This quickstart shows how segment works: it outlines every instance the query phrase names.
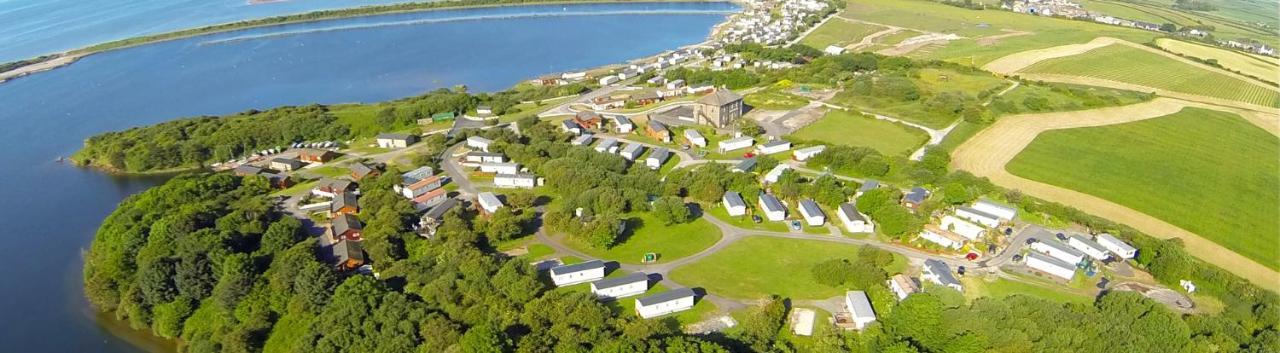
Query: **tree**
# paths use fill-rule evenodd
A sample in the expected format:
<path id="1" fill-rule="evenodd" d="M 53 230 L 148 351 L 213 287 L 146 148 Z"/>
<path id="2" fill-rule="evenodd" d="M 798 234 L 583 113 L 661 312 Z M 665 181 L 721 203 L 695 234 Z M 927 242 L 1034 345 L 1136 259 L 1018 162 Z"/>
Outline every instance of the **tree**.
<path id="1" fill-rule="evenodd" d="M 501 353 L 507 351 L 508 341 L 501 331 L 497 330 L 486 324 L 473 327 L 468 330 L 462 336 L 459 342 L 463 353 Z"/>
<path id="2" fill-rule="evenodd" d="M 864 175 L 877 177 L 886 175 L 889 170 L 889 165 L 881 155 L 869 155 L 859 161 L 857 166 L 858 172 Z"/>
<path id="3" fill-rule="evenodd" d="M 663 222 L 664 225 L 670 225 L 691 222 L 691 215 L 689 209 L 681 198 L 673 196 L 666 196 L 655 200 L 652 211 L 656 218 Z"/>
<path id="4" fill-rule="evenodd" d="M 965 186 L 958 182 L 952 182 L 945 185 L 943 189 L 944 201 L 949 204 L 955 205 L 967 203 L 971 201 L 975 198 Z"/>
<path id="5" fill-rule="evenodd" d="M 509 207 L 504 207 L 496 211 L 488 220 L 485 233 L 492 241 L 504 241 L 516 238 L 522 234 L 522 225 L 523 221 L 519 216 L 514 214 Z"/>

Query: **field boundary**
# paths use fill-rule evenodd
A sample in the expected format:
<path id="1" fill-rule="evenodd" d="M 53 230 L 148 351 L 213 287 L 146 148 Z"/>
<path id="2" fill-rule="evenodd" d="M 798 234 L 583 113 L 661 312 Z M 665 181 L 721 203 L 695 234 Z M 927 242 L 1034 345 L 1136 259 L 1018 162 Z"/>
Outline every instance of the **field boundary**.
<path id="1" fill-rule="evenodd" d="M 1212 97 L 1175 91 L 1130 83 L 1091 77 L 1057 74 L 1038 74 L 1019 74 L 1018 76 L 1027 80 L 1051 82 L 1101 87 L 1153 93 L 1160 96 L 1219 106 L 1265 113 L 1276 113 L 1277 108 L 1222 98 Z"/>
<path id="2" fill-rule="evenodd" d="M 1019 177 L 1007 171 L 1004 167 L 1033 141 L 1042 131 L 1110 125 L 1145 120 L 1175 113 L 1187 107 L 1194 107 L 1235 113 L 1272 134 L 1280 137 L 1280 117 L 1275 114 L 1162 97 L 1149 102 L 1123 106 L 1080 111 L 1025 114 L 1004 117 L 957 148 L 952 154 L 951 166 L 990 179 L 993 183 L 1043 199 L 1068 205 L 1082 211 L 1126 225 L 1153 236 L 1164 239 L 1179 238 L 1192 255 L 1274 291 L 1280 291 L 1280 273 L 1201 236 L 1144 213 L 1093 195 Z"/>

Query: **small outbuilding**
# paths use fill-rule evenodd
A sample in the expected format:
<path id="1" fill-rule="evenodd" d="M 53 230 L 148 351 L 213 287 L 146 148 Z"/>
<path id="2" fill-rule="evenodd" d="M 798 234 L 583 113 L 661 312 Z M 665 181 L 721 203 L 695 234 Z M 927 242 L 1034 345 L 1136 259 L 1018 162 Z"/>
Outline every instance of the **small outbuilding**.
<path id="1" fill-rule="evenodd" d="M 662 166 L 670 157 L 671 152 L 665 148 L 656 148 L 651 151 L 645 159 L 646 166 L 652 169 L 660 169 Z"/>
<path id="2" fill-rule="evenodd" d="M 708 144 L 707 140 L 700 132 L 695 129 L 690 128 L 684 130 L 683 134 L 685 138 L 691 145 L 705 148 Z"/>

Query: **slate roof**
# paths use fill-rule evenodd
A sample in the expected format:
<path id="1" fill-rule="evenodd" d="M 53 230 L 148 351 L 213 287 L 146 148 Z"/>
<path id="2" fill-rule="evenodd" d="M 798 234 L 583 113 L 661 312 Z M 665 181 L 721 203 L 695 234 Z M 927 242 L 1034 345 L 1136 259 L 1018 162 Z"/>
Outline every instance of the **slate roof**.
<path id="1" fill-rule="evenodd" d="M 865 192 L 879 187 L 879 181 L 869 179 L 864 181 L 864 183 L 859 187 L 858 192 Z"/>
<path id="2" fill-rule="evenodd" d="M 693 297 L 697 295 L 692 289 L 686 288 L 679 288 L 654 295 L 637 299 L 637 302 L 641 305 L 648 306 L 671 301 L 687 297 Z"/>
<path id="3" fill-rule="evenodd" d="M 743 100 L 742 96 L 727 89 L 718 89 L 713 93 L 699 99 L 698 103 L 717 106 L 723 106 L 727 104 Z"/>
<path id="4" fill-rule="evenodd" d="M 779 202 L 777 198 L 772 195 L 761 192 L 760 199 L 763 203 L 767 211 L 784 211 L 785 207 Z"/>
<path id="5" fill-rule="evenodd" d="M 340 235 L 352 230 L 356 230 L 357 231 L 362 230 L 363 226 L 361 222 L 355 217 L 349 214 L 342 214 L 332 219 L 331 224 L 334 231 L 334 235 Z"/>
<path id="6" fill-rule="evenodd" d="M 960 285 L 960 282 L 955 278 L 948 265 L 938 260 L 929 259 L 925 261 L 924 266 L 928 267 L 931 273 L 938 277 L 938 281 L 945 285 Z"/>
<path id="7" fill-rule="evenodd" d="M 598 290 L 602 290 L 621 286 L 639 282 L 648 282 L 648 274 L 641 272 L 635 272 L 621 277 L 605 279 L 598 281 L 592 283 L 593 287 Z"/>
<path id="8" fill-rule="evenodd" d="M 260 173 L 264 170 L 262 168 L 245 164 L 236 167 L 234 170 L 235 173 L 241 175 L 255 175 Z"/>
<path id="9" fill-rule="evenodd" d="M 740 194 L 737 192 L 731 191 L 727 191 L 723 198 L 728 205 L 734 207 L 745 207 L 746 205 Z"/>
<path id="10" fill-rule="evenodd" d="M 358 177 L 363 177 L 368 175 L 375 170 L 371 167 L 362 163 L 354 163 L 349 169 Z"/>
<path id="11" fill-rule="evenodd" d="M 334 198 L 331 205 L 331 211 L 337 211 L 348 205 L 352 207 L 359 208 L 358 199 L 356 195 L 349 193 L 344 193 Z"/>
<path id="12" fill-rule="evenodd" d="M 579 272 L 596 269 L 603 269 L 605 266 L 604 262 L 599 260 L 590 261 L 574 264 L 555 267 L 549 270 L 552 275 L 560 275 Z"/>
<path id="13" fill-rule="evenodd" d="M 361 243 L 357 241 L 342 240 L 333 245 L 333 252 L 336 258 L 341 262 L 346 262 L 349 260 L 355 260 L 359 262 L 364 262 L 364 255 Z"/>
<path id="14" fill-rule="evenodd" d="M 437 205 L 426 212 L 422 217 L 435 220 L 441 220 L 444 214 L 458 204 L 456 199 L 449 198 L 442 202 L 441 204 Z"/>
<path id="15" fill-rule="evenodd" d="M 1060 268 L 1073 270 L 1077 267 L 1064 261 L 1050 256 L 1033 251 L 1026 254 L 1028 259 L 1033 258 L 1043 262 L 1045 262 Z"/>
<path id="16" fill-rule="evenodd" d="M 402 180 L 403 184 L 413 184 L 426 179 L 434 175 L 434 169 L 428 166 L 423 166 L 402 174 Z"/>
<path id="17" fill-rule="evenodd" d="M 913 187 L 908 194 L 904 195 L 904 199 L 909 202 L 918 204 L 923 202 L 927 198 L 929 194 L 927 190 L 921 187 Z"/>
<path id="18" fill-rule="evenodd" d="M 841 212 L 845 217 L 851 221 L 866 221 L 863 217 L 858 211 L 855 205 L 848 203 L 842 203 L 839 207 L 839 212 Z"/>
<path id="19" fill-rule="evenodd" d="M 825 216 L 818 205 L 814 200 L 810 199 L 804 199 L 800 201 L 799 205 L 802 210 L 806 215 L 811 216 Z"/>
<path id="20" fill-rule="evenodd" d="M 665 161 L 669 158 L 670 152 L 667 148 L 657 148 L 652 151 L 648 157 L 649 158 L 656 159 L 659 161 Z"/>
<path id="21" fill-rule="evenodd" d="M 745 172 L 750 172 L 755 167 L 756 163 L 756 158 L 747 158 L 739 162 L 735 167 L 735 169 Z"/>

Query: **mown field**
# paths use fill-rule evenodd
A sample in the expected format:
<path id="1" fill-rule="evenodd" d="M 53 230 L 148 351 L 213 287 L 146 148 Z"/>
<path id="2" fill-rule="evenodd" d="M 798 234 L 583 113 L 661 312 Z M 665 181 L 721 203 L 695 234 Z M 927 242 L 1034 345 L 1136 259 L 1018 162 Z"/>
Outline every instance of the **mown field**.
<path id="1" fill-rule="evenodd" d="M 1280 106 L 1280 95 L 1273 89 L 1223 74 L 1209 71 L 1153 53 L 1123 45 L 1108 45 L 1083 54 L 1041 61 L 1021 71 L 1028 73 L 1061 74 L 1091 77 L 1141 85 L 1173 91 L 1219 98 L 1267 106 Z"/>
<path id="2" fill-rule="evenodd" d="M 1044 133 L 1007 165 L 1008 172 L 1022 177 L 1091 194 L 1140 211 L 1200 235 L 1273 269 L 1280 269 L 1280 259 L 1274 252 L 1280 244 L 1280 217 L 1280 139 L 1232 114 L 1200 109 L 1188 108 L 1175 114 L 1137 122 L 1108 126 L 1052 131 Z"/>
<path id="3" fill-rule="evenodd" d="M 1217 48 L 1189 42 L 1166 38 L 1156 39 L 1156 44 L 1166 50 L 1183 55 L 1204 60 L 1214 60 L 1224 68 L 1271 82 L 1276 82 L 1280 72 L 1280 66 L 1273 60 L 1267 60 L 1239 52 Z"/>
<path id="4" fill-rule="evenodd" d="M 834 110 L 829 112 L 817 121 L 795 132 L 791 136 L 798 139 L 824 142 L 839 145 L 859 146 L 873 148 L 887 156 L 905 156 L 909 154 L 928 140 L 928 134 L 918 129 L 895 123 L 863 116 L 859 114 L 838 110 Z"/>
<path id="5" fill-rule="evenodd" d="M 665 226 L 649 213 L 640 213 L 630 217 L 627 221 L 629 228 L 619 244 L 609 249 L 599 249 L 590 247 L 580 241 L 567 237 L 564 243 L 579 251 L 598 258 L 617 261 L 630 264 L 641 264 L 644 254 L 651 252 L 659 254 L 658 262 L 668 262 L 694 254 L 715 244 L 721 237 L 719 230 L 707 221 L 699 219 L 689 223 Z"/>
<path id="6" fill-rule="evenodd" d="M 866 36 L 877 31 L 884 29 L 883 27 L 858 23 L 842 20 L 838 18 L 833 18 L 816 29 L 807 36 L 801 40 L 801 43 L 820 50 L 825 48 L 830 45 L 839 45 L 841 46 L 857 42 Z"/>
<path id="7" fill-rule="evenodd" d="M 726 297 L 749 299 L 765 298 L 774 294 L 793 299 L 825 299 L 843 294 L 846 289 L 827 286 L 814 281 L 811 271 L 813 266 L 827 260 L 840 258 L 853 259 L 857 257 L 859 246 L 813 240 L 786 239 L 760 236 L 754 236 L 737 241 L 722 250 L 696 262 L 676 268 L 670 274 L 673 279 L 682 284 L 704 288 L 710 293 Z M 895 254 L 895 260 L 886 271 L 891 274 L 900 272 L 906 264 L 906 259 Z"/>

